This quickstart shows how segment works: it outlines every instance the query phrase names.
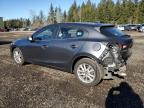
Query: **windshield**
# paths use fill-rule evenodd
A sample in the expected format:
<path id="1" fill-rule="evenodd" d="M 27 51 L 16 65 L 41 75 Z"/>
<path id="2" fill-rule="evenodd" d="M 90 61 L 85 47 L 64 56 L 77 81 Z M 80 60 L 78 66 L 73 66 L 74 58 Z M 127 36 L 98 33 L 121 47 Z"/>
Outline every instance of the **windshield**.
<path id="1" fill-rule="evenodd" d="M 125 36 L 126 34 L 120 30 L 114 27 L 101 27 L 100 32 L 101 30 L 101 33 L 107 36 L 111 36 L 118 37 Z"/>

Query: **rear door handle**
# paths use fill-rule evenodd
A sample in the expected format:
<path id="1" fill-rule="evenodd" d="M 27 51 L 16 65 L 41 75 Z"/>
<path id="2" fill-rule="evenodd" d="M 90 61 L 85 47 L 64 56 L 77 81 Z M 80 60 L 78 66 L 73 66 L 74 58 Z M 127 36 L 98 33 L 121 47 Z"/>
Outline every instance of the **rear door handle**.
<path id="1" fill-rule="evenodd" d="M 71 48 L 75 49 L 73 48 L 78 48 L 78 46 L 76 45 L 71 45 Z"/>

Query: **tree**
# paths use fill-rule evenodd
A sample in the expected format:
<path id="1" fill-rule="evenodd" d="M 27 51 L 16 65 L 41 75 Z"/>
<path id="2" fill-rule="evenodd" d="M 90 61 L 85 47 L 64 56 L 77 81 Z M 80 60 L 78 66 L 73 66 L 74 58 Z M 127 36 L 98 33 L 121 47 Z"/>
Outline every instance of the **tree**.
<path id="1" fill-rule="evenodd" d="M 137 23 L 138 23 L 139 13 L 139 0 L 134 0 L 134 5 L 135 9 L 133 14 L 134 18 L 134 21 L 132 22 Z"/>
<path id="2" fill-rule="evenodd" d="M 31 26 L 31 22 L 30 19 L 27 19 L 26 22 L 26 26 L 29 27 Z"/>
<path id="3" fill-rule="evenodd" d="M 81 22 L 85 21 L 86 12 L 85 11 L 85 3 L 83 2 L 80 9 L 80 20 Z"/>
<path id="4" fill-rule="evenodd" d="M 114 22 L 115 18 L 114 20 L 114 11 L 115 5 L 113 1 L 111 0 L 101 0 L 101 1 L 98 5 L 98 15 L 97 13 L 98 17 L 97 16 L 98 20 L 100 20 L 106 22 Z"/>
<path id="5" fill-rule="evenodd" d="M 129 12 L 127 5 L 127 0 L 123 0 L 121 6 L 121 11 L 122 9 L 121 15 L 120 22 L 124 24 L 128 23 L 128 10 Z"/>
<path id="6" fill-rule="evenodd" d="M 78 22 L 79 20 L 78 9 L 76 1 L 74 1 L 74 2 L 70 8 L 68 14 L 68 21 L 73 22 Z"/>
<path id="7" fill-rule="evenodd" d="M 109 22 L 114 22 L 114 2 L 111 0 L 107 0 L 106 4 L 106 8 L 108 9 L 105 10 L 107 14 L 106 15 L 106 21 Z"/>
<path id="8" fill-rule="evenodd" d="M 40 25 L 44 25 L 45 21 L 45 16 L 42 10 L 39 12 L 39 19 Z"/>
<path id="9" fill-rule="evenodd" d="M 114 7 L 114 14 L 113 18 L 114 22 L 116 22 L 120 24 L 121 24 L 121 19 L 120 21 L 122 14 L 121 5 L 120 0 L 117 0 L 117 1 Z"/>
<path id="10" fill-rule="evenodd" d="M 59 8 L 56 8 L 56 21 L 57 23 L 61 23 L 63 20 L 63 15 L 61 11 L 61 10 L 60 6 Z"/>
<path id="11" fill-rule="evenodd" d="M 47 20 L 48 24 L 59 22 L 68 22 L 66 21 L 73 22 L 80 22 L 78 21 L 87 22 L 96 22 L 96 20 L 108 23 L 116 23 L 120 24 L 133 23 L 143 23 L 144 21 L 144 0 L 116 0 L 114 3 L 114 0 L 101 0 L 99 4 L 96 5 L 96 3 L 92 3 L 91 0 L 87 0 L 87 2 L 83 2 L 80 6 L 77 5 L 76 0 L 74 0 L 73 4 L 72 4 L 67 12 L 66 11 L 62 12 L 61 8 L 53 7 L 53 4 L 50 5 L 50 8 L 48 14 Z M 42 25 L 43 25 L 43 19 L 44 15 L 42 11 L 40 11 L 39 15 L 36 15 L 33 11 L 32 18 L 32 24 L 36 24 L 36 26 Z"/>
<path id="12" fill-rule="evenodd" d="M 0 18 L 0 28 L 3 28 L 4 26 L 3 18 L 1 16 Z"/>
<path id="13" fill-rule="evenodd" d="M 141 0 L 139 3 L 139 7 L 138 8 L 139 12 L 138 17 L 139 15 L 138 20 L 139 23 L 144 23 L 144 0 Z"/>
<path id="14" fill-rule="evenodd" d="M 50 9 L 48 17 L 48 23 L 55 23 L 56 22 L 56 18 L 54 8 L 52 3 L 51 2 Z"/>
<path id="15" fill-rule="evenodd" d="M 128 0 L 127 3 L 127 9 L 128 7 L 127 11 L 128 9 L 127 13 L 128 19 L 128 23 L 134 23 L 134 16 L 135 18 L 134 14 L 135 10 L 135 6 L 134 2 L 131 1 L 133 0 Z"/>
<path id="16" fill-rule="evenodd" d="M 31 20 L 32 24 L 32 28 L 37 28 L 38 27 L 37 20 L 37 16 L 35 11 L 31 10 L 30 9 Z"/>
<path id="17" fill-rule="evenodd" d="M 97 9 L 98 7 L 97 12 L 97 19 L 100 21 L 106 21 L 106 10 L 105 12 L 106 8 L 106 4 L 107 0 L 100 0 L 102 1 L 98 4 Z"/>
<path id="18" fill-rule="evenodd" d="M 84 6 L 83 12 L 85 13 L 85 17 L 84 21 L 89 22 L 95 22 L 96 20 L 96 10 L 95 6 L 96 8 L 95 4 L 92 4 L 90 0 L 88 0 L 86 4 Z M 87 14 L 88 13 L 90 14 Z"/>
<path id="19" fill-rule="evenodd" d="M 66 11 L 64 11 L 63 16 L 63 22 L 67 22 L 67 15 Z"/>

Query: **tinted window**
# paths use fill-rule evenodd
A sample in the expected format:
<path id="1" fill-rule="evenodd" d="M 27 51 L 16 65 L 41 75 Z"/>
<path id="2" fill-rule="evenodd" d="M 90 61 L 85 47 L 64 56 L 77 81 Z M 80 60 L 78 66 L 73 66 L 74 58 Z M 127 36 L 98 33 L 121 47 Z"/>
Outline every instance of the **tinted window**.
<path id="1" fill-rule="evenodd" d="M 40 29 L 40 33 L 39 31 L 35 36 L 34 34 L 34 39 L 39 40 L 48 40 L 54 38 L 54 36 L 53 38 L 56 28 L 53 26 L 48 26 L 50 27 L 46 27 L 41 30 Z"/>
<path id="2" fill-rule="evenodd" d="M 80 29 L 81 28 L 67 27 L 61 27 L 59 31 L 58 38 L 61 39 L 72 38 L 83 37 L 84 35 L 84 30 Z"/>
<path id="3" fill-rule="evenodd" d="M 126 35 L 125 33 L 118 29 L 114 27 L 102 27 L 100 30 L 102 34 L 106 35 L 107 36 L 114 36 L 118 37 Z"/>

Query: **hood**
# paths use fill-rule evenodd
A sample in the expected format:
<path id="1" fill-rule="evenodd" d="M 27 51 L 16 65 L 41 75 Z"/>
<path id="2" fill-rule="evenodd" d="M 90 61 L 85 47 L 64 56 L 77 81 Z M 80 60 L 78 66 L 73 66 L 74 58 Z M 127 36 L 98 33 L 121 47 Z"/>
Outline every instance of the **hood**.
<path id="1" fill-rule="evenodd" d="M 25 38 L 21 38 L 14 41 L 11 43 L 18 45 L 26 43 L 28 40 L 26 37 Z"/>

